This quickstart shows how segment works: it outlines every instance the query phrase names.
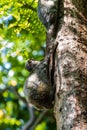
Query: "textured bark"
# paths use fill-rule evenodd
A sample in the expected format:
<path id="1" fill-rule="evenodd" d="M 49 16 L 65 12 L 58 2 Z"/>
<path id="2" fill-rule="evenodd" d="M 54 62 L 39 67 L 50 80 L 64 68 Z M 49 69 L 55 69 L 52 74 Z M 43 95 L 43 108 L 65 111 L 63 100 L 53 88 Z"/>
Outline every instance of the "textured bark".
<path id="1" fill-rule="evenodd" d="M 57 130 L 87 130 L 87 0 L 62 0 L 64 6 L 65 7 L 60 10 L 64 11 L 64 16 L 62 20 L 57 23 L 60 25 L 60 28 L 58 28 L 58 31 L 57 35 L 56 40 L 58 43 L 58 45 L 55 57 L 55 80 L 56 88 L 55 105 L 54 109 L 55 113 L 55 116 L 57 124 Z"/>

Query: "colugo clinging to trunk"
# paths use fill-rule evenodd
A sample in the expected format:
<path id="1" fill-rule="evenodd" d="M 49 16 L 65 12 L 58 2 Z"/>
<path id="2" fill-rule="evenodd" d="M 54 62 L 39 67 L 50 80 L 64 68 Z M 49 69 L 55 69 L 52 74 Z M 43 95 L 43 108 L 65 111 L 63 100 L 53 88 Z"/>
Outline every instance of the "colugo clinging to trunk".
<path id="1" fill-rule="evenodd" d="M 48 37 L 47 35 L 46 48 L 48 47 L 50 42 L 51 46 L 47 49 L 47 52 L 45 59 L 41 61 L 28 60 L 26 64 L 26 69 L 31 72 L 31 74 L 27 79 L 24 86 L 24 91 L 27 101 L 34 105 L 36 108 L 40 109 L 44 109 L 44 108 L 48 109 L 53 108 L 54 104 L 55 87 L 54 83 L 54 79 L 55 63 L 55 57 L 56 45 L 58 45 L 57 43 L 55 46 L 55 38 L 56 34 L 55 32 L 57 28 L 57 22 L 59 15 L 58 10 L 59 8 L 58 4 L 60 4 L 61 0 L 39 0 L 38 3 L 38 14 L 39 18 L 44 26 L 45 26 L 46 30 Z"/>
<path id="2" fill-rule="evenodd" d="M 54 90 L 52 90 L 52 87 L 50 82 L 48 78 L 48 68 L 47 61 L 45 60 L 39 62 L 39 61 L 28 60 L 26 64 L 26 69 L 31 72 L 31 74 L 27 79 L 24 86 L 24 93 L 28 102 L 32 104 L 38 109 L 49 109 L 53 107 L 54 94 Z"/>

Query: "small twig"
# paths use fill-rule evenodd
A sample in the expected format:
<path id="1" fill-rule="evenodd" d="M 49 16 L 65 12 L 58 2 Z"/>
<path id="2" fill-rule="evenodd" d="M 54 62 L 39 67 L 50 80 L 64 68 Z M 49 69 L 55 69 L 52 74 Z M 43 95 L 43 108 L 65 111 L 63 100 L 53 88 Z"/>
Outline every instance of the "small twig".
<path id="1" fill-rule="evenodd" d="M 20 95 L 18 92 L 17 88 L 15 87 L 11 87 L 12 91 L 13 90 L 17 97 L 18 98 L 23 101 L 23 102 L 27 104 L 27 103 L 26 99 L 21 96 Z"/>
<path id="2" fill-rule="evenodd" d="M 34 112 L 35 111 L 34 107 L 30 104 L 28 105 L 29 113 L 29 117 L 30 117 L 26 124 L 25 125 L 22 129 L 23 130 L 29 130 L 27 129 L 31 130 L 29 129 L 35 121 L 36 118 Z"/>
<path id="3" fill-rule="evenodd" d="M 34 128 L 35 128 L 37 124 L 39 124 L 48 111 L 49 110 L 44 110 L 40 115 L 32 126 L 31 129 L 28 130 L 34 130 Z"/>
<path id="4" fill-rule="evenodd" d="M 34 107 L 26 101 L 26 99 L 20 96 L 20 94 L 18 92 L 16 87 L 11 87 L 11 90 L 12 88 L 14 92 L 18 99 L 22 100 L 26 105 L 28 109 L 29 113 L 29 119 L 25 125 L 22 129 L 23 130 L 28 130 L 32 125 L 35 121 L 36 118 L 35 117 L 34 111 L 35 111 Z"/>
<path id="5" fill-rule="evenodd" d="M 7 87 L 5 88 L 0 90 L 0 95 L 1 95 L 11 87 Z"/>

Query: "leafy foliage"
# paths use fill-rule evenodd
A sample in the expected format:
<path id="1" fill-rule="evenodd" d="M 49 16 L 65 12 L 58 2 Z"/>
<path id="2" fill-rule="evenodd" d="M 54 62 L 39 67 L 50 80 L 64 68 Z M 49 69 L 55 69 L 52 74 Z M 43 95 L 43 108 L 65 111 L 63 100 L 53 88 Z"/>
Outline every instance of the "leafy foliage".
<path id="1" fill-rule="evenodd" d="M 37 1 L 27 0 L 1 0 L 0 3 L 0 78 L 0 125 L 0 129 L 7 130 L 20 130 L 26 123 L 29 119 L 28 110 L 26 103 L 24 101 L 23 87 L 25 80 L 29 74 L 25 69 L 24 65 L 27 59 L 33 58 L 38 60 L 42 59 L 44 55 L 45 43 L 45 30 L 43 26 L 38 18 L 37 13 Z M 55 129 L 55 125 L 54 120 L 51 114 L 50 113 L 50 117 L 48 116 L 44 117 L 43 121 L 39 124 L 36 126 L 35 130 L 48 130 Z M 38 117 L 40 114 L 40 112 L 36 111 L 35 115 Z M 53 127 L 50 127 L 51 123 Z"/>
<path id="2" fill-rule="evenodd" d="M 8 40 L 15 43 L 14 47 L 13 45 L 13 50 L 10 52 L 16 51 L 18 47 L 19 52 L 22 52 L 25 53 L 25 56 L 26 57 L 28 57 L 31 50 L 32 49 L 33 49 L 33 51 L 36 44 L 36 49 L 40 50 L 40 46 L 44 43 L 45 39 L 45 30 L 43 26 L 38 18 L 36 9 L 37 5 L 37 3 L 36 1 L 26 0 L 28 1 L 22 0 L 24 1 L 20 0 L 8 0 L 10 1 L 6 0 L 6 1 L 1 0 L 0 5 L 0 28 L 1 26 L 0 30 L 1 38 Z M 27 45 L 28 47 L 27 51 L 26 48 Z M 25 52 L 25 50 L 26 50 L 26 53 Z M 39 47 L 38 45 L 39 43 Z"/>

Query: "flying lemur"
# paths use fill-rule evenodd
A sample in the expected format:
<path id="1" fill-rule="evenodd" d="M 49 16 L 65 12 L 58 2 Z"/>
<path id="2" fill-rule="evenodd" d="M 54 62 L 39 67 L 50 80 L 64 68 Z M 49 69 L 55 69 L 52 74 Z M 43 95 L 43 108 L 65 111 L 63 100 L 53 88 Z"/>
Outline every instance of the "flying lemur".
<path id="1" fill-rule="evenodd" d="M 49 79 L 49 71 L 48 60 L 44 59 L 45 60 L 39 61 L 28 60 L 26 63 L 26 69 L 31 72 L 30 76 L 27 79 L 24 86 L 24 93 L 28 102 L 34 105 L 36 108 L 41 109 L 48 109 L 53 108 L 54 102 L 54 93 L 55 91 Z M 51 35 L 51 31 L 52 32 L 54 28 L 57 15 L 57 4 L 58 0 L 39 0 L 38 3 L 38 15 L 42 23 L 45 27 L 48 33 L 49 32 Z"/>

